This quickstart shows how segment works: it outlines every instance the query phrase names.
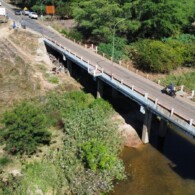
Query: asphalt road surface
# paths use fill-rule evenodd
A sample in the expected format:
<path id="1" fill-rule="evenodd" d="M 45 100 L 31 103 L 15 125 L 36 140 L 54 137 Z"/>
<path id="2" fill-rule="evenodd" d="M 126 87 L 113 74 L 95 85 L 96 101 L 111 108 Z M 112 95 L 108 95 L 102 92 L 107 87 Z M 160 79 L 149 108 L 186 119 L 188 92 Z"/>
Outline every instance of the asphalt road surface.
<path id="1" fill-rule="evenodd" d="M 22 20 L 24 21 L 27 28 L 31 29 L 48 37 L 54 40 L 75 53 L 79 56 L 82 56 L 86 61 L 89 60 L 91 64 L 97 65 L 103 68 L 105 72 L 109 74 L 113 73 L 115 75 L 119 78 L 123 79 L 123 82 L 130 85 L 134 85 L 136 89 L 143 93 L 148 93 L 148 96 L 154 99 L 158 98 L 158 101 L 166 107 L 171 109 L 173 108 L 176 113 L 188 120 L 193 119 L 193 123 L 195 123 L 195 103 L 191 103 L 183 98 L 179 97 L 173 98 L 167 95 L 161 93 L 162 87 L 157 84 L 134 73 L 114 63 L 114 64 L 110 61 L 95 53 L 90 50 L 83 47 L 65 38 L 58 33 L 51 29 L 38 23 L 36 20 L 31 19 L 27 16 L 16 16 L 14 13 L 14 7 L 10 5 L 6 4 L 2 1 L 2 5 L 8 9 L 8 14 L 10 19 L 18 23 Z"/>

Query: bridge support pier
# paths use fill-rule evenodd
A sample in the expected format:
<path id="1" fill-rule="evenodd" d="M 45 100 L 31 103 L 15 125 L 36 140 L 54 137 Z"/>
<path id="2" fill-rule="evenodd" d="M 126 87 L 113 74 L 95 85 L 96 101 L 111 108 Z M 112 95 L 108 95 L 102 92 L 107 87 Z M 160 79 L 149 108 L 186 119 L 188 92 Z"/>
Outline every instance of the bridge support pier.
<path id="1" fill-rule="evenodd" d="M 72 68 L 72 62 L 71 61 L 67 59 L 67 67 L 68 73 L 67 71 L 68 76 L 72 76 L 73 69 Z"/>
<path id="2" fill-rule="evenodd" d="M 97 79 L 97 98 L 99 98 L 103 97 L 103 82 L 99 79 Z"/>
<path id="3" fill-rule="evenodd" d="M 145 114 L 143 126 L 142 133 L 142 142 L 145 143 L 149 143 L 149 137 L 151 126 L 152 116 L 152 112 L 148 111 L 150 110 L 145 109 Z"/>
<path id="4" fill-rule="evenodd" d="M 161 119 L 160 122 L 159 133 L 159 137 L 164 138 L 166 136 L 167 132 L 167 122 L 163 119 Z"/>

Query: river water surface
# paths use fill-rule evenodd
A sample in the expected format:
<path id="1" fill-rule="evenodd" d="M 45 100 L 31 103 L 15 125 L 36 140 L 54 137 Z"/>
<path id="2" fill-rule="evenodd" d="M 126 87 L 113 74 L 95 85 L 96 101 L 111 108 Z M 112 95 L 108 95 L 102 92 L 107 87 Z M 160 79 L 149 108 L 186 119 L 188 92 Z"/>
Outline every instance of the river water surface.
<path id="1" fill-rule="evenodd" d="M 146 144 L 137 149 L 131 148 L 125 148 L 122 152 L 121 156 L 124 161 L 126 167 L 126 171 L 128 175 L 127 179 L 115 185 L 114 191 L 111 195 L 179 195 L 195 195 L 195 139 L 185 135 L 177 130 L 169 130 L 165 140 L 159 140 L 157 134 L 157 130 L 152 129 L 150 141 L 150 144 Z"/>

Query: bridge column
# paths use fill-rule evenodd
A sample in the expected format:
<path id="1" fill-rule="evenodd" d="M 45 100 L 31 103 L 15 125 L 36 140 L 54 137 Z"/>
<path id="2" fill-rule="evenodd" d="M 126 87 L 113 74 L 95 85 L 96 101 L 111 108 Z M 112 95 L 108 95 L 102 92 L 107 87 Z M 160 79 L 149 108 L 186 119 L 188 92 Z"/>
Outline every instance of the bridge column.
<path id="1" fill-rule="evenodd" d="M 167 122 L 163 119 L 161 117 L 160 124 L 159 131 L 159 135 L 162 139 L 163 138 L 166 136 L 167 132 Z"/>
<path id="2" fill-rule="evenodd" d="M 148 111 L 150 110 L 145 109 L 145 114 L 143 126 L 142 133 L 142 142 L 145 143 L 149 143 L 149 137 L 151 126 L 152 116 L 152 112 Z"/>
<path id="3" fill-rule="evenodd" d="M 71 76 L 72 74 L 72 70 L 73 72 L 72 67 L 72 62 L 71 61 L 67 59 L 67 67 L 68 73 L 67 71 L 68 76 Z"/>
<path id="4" fill-rule="evenodd" d="M 99 79 L 97 79 L 97 98 L 101 98 L 103 95 L 103 82 Z"/>
<path id="5" fill-rule="evenodd" d="M 118 94 L 118 91 L 114 88 L 112 88 L 112 98 L 117 98 Z"/>

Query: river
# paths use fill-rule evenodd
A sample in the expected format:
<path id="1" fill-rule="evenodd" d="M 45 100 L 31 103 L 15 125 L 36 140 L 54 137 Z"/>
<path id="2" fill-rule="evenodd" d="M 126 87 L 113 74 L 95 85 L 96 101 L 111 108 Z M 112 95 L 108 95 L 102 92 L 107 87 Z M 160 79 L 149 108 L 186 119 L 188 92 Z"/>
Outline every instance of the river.
<path id="1" fill-rule="evenodd" d="M 195 195 L 195 139 L 186 135 L 177 129 L 175 130 L 169 129 L 165 140 L 159 140 L 158 135 L 158 129 L 155 124 L 151 132 L 150 140 L 150 144 L 146 144 L 136 149 L 134 148 L 124 148 L 121 154 L 121 156 L 124 161 L 126 169 L 127 175 L 127 179 L 123 181 L 116 184 L 112 195 L 169 195 Z"/>

